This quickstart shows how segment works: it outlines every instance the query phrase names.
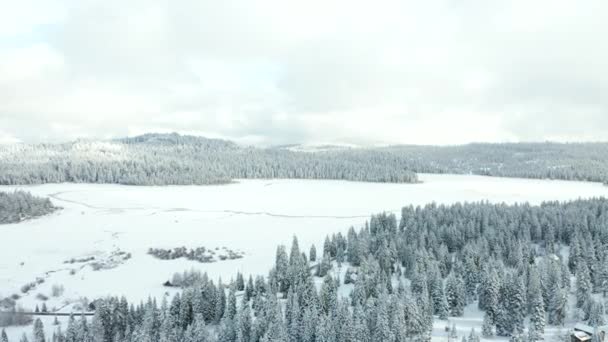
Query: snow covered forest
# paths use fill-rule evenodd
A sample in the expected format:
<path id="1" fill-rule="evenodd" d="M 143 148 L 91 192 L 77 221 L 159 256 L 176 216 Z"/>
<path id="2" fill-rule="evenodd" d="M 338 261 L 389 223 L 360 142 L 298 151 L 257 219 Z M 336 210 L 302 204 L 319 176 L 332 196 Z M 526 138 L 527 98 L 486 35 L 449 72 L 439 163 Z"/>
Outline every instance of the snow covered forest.
<path id="1" fill-rule="evenodd" d="M 473 174 L 493 176 L 545 179 L 578 180 L 608 183 L 608 143 L 546 143 L 504 143 L 500 144 L 484 143 L 478 143 L 456 146 L 395 146 L 386 148 L 382 150 L 399 156 L 408 160 L 408 166 L 412 171 L 424 173 L 444 173 Z"/>
<path id="2" fill-rule="evenodd" d="M 16 191 L 14 192 L 0 192 L 0 224 L 15 223 L 27 219 L 42 216 L 51 213 L 57 209 L 48 198 L 41 198 L 33 196 L 30 193 L 22 191 Z"/>
<path id="3" fill-rule="evenodd" d="M 417 182 L 416 172 L 471 174 L 512 177 L 541 178 L 608 182 L 608 143 L 560 144 L 556 143 L 514 144 L 476 144 L 444 147 L 422 146 L 396 146 L 376 148 L 334 148 L 306 151 L 282 147 L 257 148 L 241 146 L 229 141 L 173 134 L 147 134 L 137 137 L 106 141 L 78 141 L 61 144 L 19 144 L 0 146 L 0 184 L 7 185 L 69 182 L 88 183 L 114 183 L 131 185 L 218 184 L 241 178 L 272 178 L 331 179 L 376 182 Z"/>
<path id="4" fill-rule="evenodd" d="M 538 206 L 495 204 L 485 202 L 402 208 L 400 221 L 392 214 L 381 213 L 373 216 L 358 232 L 351 228 L 346 235 L 336 234 L 327 237 L 321 251 L 301 249 L 295 237 L 289 253 L 283 245 L 277 248 L 275 265 L 268 275 L 245 279 L 239 273 L 227 284 L 216 282 L 203 275 L 197 283 L 171 298 L 152 299 L 138 305 L 129 304 L 125 298 L 108 297 L 94 302 L 95 315 L 91 320 L 71 318 L 65 331 L 57 330 L 52 341 L 78 342 L 83 341 L 124 342 L 131 341 L 306 341 L 366 341 L 430 341 L 438 322 L 463 315 L 466 307 L 475 307 L 485 314 L 482 329 L 457 333 L 457 327 L 449 327 L 447 332 L 452 340 L 477 341 L 482 337 L 504 336 L 513 341 L 570 341 L 570 334 L 546 335 L 547 329 L 578 321 L 596 327 L 606 324 L 606 297 L 608 290 L 608 199 L 593 199 L 567 202 L 546 202 Z M 35 342 L 45 342 L 43 324 L 38 321 L 33 325 Z"/>
<path id="5" fill-rule="evenodd" d="M 228 141 L 176 135 L 149 134 L 141 136 L 112 141 L 86 142 L 82 141 L 55 145 L 16 145 L 0 146 L 0 184 L 31 184 L 64 182 L 113 183 L 132 185 L 205 184 L 216 184 L 227 183 L 236 178 L 283 178 L 328 179 L 381 182 L 417 182 L 416 174 L 408 170 L 404 160 L 397 159 L 392 154 L 363 150 L 339 151 L 315 154 L 295 152 L 281 149 L 266 149 L 240 146 Z"/>

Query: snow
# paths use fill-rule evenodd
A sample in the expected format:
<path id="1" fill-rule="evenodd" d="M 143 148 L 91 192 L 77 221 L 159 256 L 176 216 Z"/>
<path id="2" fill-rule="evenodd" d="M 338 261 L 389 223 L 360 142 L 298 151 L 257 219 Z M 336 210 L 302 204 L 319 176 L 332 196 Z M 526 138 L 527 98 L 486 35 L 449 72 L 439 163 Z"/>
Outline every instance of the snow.
<path id="1" fill-rule="evenodd" d="M 63 209 L 46 217 L 0 227 L 0 298 L 17 293 L 23 296 L 17 302 L 27 309 L 43 303 L 35 297 L 39 293 L 48 296 L 47 307 L 58 309 L 83 297 L 93 299 L 107 295 L 124 295 L 131 301 L 145 300 L 149 296 L 159 297 L 177 291 L 161 286 L 173 273 L 192 268 L 207 272 L 215 279 L 221 277 L 226 283 L 239 271 L 245 274 L 267 274 L 275 259 L 276 246 L 283 243 L 289 248 L 293 235 L 298 237 L 301 250 L 307 252 L 313 242 L 319 252 L 326 234 L 346 231 L 351 226 L 361 226 L 371 214 L 383 211 L 393 211 L 398 216 L 403 205 L 423 205 L 430 202 L 450 204 L 459 201 L 525 202 L 538 203 L 544 200 L 562 200 L 608 196 L 608 187 L 595 183 L 486 177 L 467 175 L 434 175 L 420 174 L 421 184 L 395 184 L 310 180 L 241 180 L 233 184 L 213 186 L 168 186 L 160 187 L 89 184 L 51 184 L 31 186 L 1 186 L 0 191 L 22 189 L 39 196 L 46 196 Z M 147 254 L 148 248 L 182 247 L 226 248 L 244 251 L 244 258 L 204 264 L 184 259 L 160 260 Z M 84 263 L 65 264 L 65 260 L 94 256 L 98 259 L 109 259 L 117 251 L 131 253 L 132 257 L 113 268 L 96 271 Z M 39 276 L 46 281 L 24 296 L 20 290 L 22 285 L 34 281 Z M 51 298 L 51 286 L 59 283 L 66 288 L 62 297 Z M 476 331 L 480 332 L 481 317 L 472 316 L 475 321 Z M 61 311 L 69 312 L 70 305 Z"/>

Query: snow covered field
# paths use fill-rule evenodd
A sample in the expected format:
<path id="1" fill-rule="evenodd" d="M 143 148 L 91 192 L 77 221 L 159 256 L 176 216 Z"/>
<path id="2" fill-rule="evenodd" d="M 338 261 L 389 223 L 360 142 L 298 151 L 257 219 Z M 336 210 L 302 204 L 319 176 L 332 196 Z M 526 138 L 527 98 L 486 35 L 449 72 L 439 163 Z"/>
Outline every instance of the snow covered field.
<path id="1" fill-rule="evenodd" d="M 274 262 L 276 247 L 280 243 L 289 246 L 294 235 L 298 237 L 302 249 L 307 251 L 313 242 L 319 249 L 326 235 L 362 225 L 370 214 L 382 211 L 393 211 L 399 216 L 401 206 L 410 204 L 421 205 L 431 202 L 450 203 L 461 201 L 523 202 L 538 203 L 544 200 L 564 200 L 603 196 L 608 196 L 608 187 L 596 183 L 497 178 L 455 175 L 421 175 L 422 184 L 390 184 L 305 180 L 243 180 L 233 184 L 217 186 L 178 186 L 150 187 L 86 184 L 52 184 L 22 187 L 0 187 L 0 191 L 23 189 L 39 196 L 46 196 L 63 209 L 49 216 L 16 224 L 0 226 L 0 298 L 16 294 L 23 296 L 17 301 L 28 310 L 43 303 L 35 297 L 40 293 L 51 298 L 46 302 L 49 309 L 63 307 L 66 301 L 74 301 L 81 297 L 92 299 L 109 294 L 126 296 L 132 302 L 152 296 L 160 297 L 169 290 L 161 285 L 175 272 L 193 268 L 208 272 L 215 279 L 221 276 L 226 283 L 239 271 L 245 274 L 266 274 Z M 183 246 L 193 248 L 202 246 L 209 248 L 224 247 L 245 252 L 245 258 L 204 264 L 184 259 L 160 260 L 147 254 L 148 248 L 171 248 Z M 67 260 L 94 256 L 98 260 L 115 259 L 117 250 L 131 254 L 131 258 L 113 268 L 96 271 L 82 263 L 63 263 Z M 44 282 L 24 296 L 19 289 L 25 284 L 34 281 L 37 277 L 44 278 Z M 65 293 L 57 298 L 51 297 L 51 287 L 56 284 L 65 286 Z"/>

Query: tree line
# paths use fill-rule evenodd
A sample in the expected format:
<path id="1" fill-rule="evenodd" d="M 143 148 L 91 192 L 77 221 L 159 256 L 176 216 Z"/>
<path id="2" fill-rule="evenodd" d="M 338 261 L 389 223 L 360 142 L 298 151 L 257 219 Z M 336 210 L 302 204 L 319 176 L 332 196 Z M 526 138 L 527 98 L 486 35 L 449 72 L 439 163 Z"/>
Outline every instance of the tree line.
<path id="1" fill-rule="evenodd" d="M 114 183 L 131 185 L 206 184 L 221 184 L 240 178 L 270 178 L 327 179 L 379 182 L 417 182 L 416 174 L 407 169 L 405 163 L 390 154 L 364 150 L 340 151 L 319 154 L 296 152 L 282 149 L 245 147 L 226 141 L 185 136 L 148 134 L 140 137 L 104 142 L 78 141 L 64 144 L 14 145 L 0 146 L 0 184 L 32 184 L 65 182 L 88 183 Z"/>
<path id="2" fill-rule="evenodd" d="M 473 144 L 458 146 L 397 146 L 370 148 L 338 148 L 305 152 L 283 147 L 258 148 L 238 145 L 230 141 L 172 134 L 146 134 L 141 136 L 107 141 L 78 141 L 60 144 L 21 144 L 0 146 L 0 184 L 32 184 L 65 182 L 88 183 L 112 183 L 132 185 L 203 184 L 216 184 L 227 183 L 234 179 L 247 178 L 329 179 L 376 182 L 414 183 L 418 181 L 416 173 L 448 173 L 547 179 L 578 180 L 608 183 L 608 143 L 568 143 Z"/>
<path id="3" fill-rule="evenodd" d="M 478 143 L 454 146 L 391 146 L 383 150 L 408 160 L 409 169 L 416 172 L 433 173 L 442 173 L 473 174 L 493 176 L 544 179 L 575 180 L 608 183 L 608 143 L 560 143 L 544 142 L 542 143 Z"/>

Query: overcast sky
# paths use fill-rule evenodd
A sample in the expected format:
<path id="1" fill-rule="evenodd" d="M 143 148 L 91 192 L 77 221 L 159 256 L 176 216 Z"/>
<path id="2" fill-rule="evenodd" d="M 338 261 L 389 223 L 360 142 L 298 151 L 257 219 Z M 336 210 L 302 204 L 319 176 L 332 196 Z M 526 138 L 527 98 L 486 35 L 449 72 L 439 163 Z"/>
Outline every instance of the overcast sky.
<path id="1" fill-rule="evenodd" d="M 465 0 L 387 1 L 327 0 L 286 1 L 282 0 L 191 0 L 65 1 L 43 0 L 0 0 L 0 142 L 64 141 L 79 138 L 107 138 L 151 132 L 178 132 L 233 139 L 246 144 L 324 143 L 383 144 L 389 143 L 450 144 L 478 141 L 573 141 L 608 140 L 608 1 L 514 0 L 505 1 Z"/>

